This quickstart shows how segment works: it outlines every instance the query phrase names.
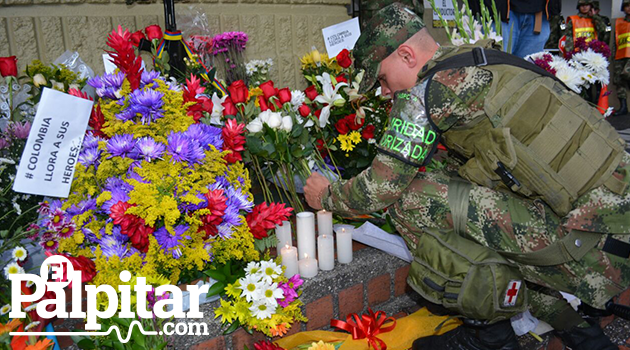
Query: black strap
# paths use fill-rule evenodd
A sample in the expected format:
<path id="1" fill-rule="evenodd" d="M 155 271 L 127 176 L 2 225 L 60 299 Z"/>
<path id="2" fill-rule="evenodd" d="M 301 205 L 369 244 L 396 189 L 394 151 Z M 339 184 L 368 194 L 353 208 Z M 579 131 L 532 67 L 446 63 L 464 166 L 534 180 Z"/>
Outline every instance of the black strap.
<path id="1" fill-rule="evenodd" d="M 551 73 L 529 61 L 523 59 L 519 57 L 502 51 L 491 49 L 485 49 L 480 47 L 476 47 L 471 51 L 459 54 L 439 62 L 425 73 L 424 77 L 430 77 L 439 71 L 454 69 L 465 67 L 476 66 L 482 67 L 488 65 L 509 65 L 518 67 L 532 71 L 542 76 L 550 77 L 560 83 L 566 88 L 570 90 L 561 80 Z"/>
<path id="2" fill-rule="evenodd" d="M 602 250 L 606 252 L 623 258 L 630 258 L 630 243 L 628 243 L 615 239 L 610 236 L 608 236 L 603 246 Z"/>

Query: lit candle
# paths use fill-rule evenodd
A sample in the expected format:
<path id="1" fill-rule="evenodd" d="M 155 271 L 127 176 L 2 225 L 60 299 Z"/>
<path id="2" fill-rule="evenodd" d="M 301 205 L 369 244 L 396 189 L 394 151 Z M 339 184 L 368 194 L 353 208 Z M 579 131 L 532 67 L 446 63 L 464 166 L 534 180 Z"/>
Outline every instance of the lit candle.
<path id="1" fill-rule="evenodd" d="M 309 258 L 308 254 L 304 254 L 304 259 L 299 260 L 299 270 L 301 278 L 311 278 L 316 276 L 318 272 L 318 261 L 313 258 Z"/>
<path id="2" fill-rule="evenodd" d="M 353 258 L 352 243 L 352 236 L 354 229 L 350 228 L 347 230 L 343 227 L 340 232 L 338 230 L 336 239 L 337 241 L 337 254 L 339 263 L 346 264 L 350 263 Z"/>
<path id="3" fill-rule="evenodd" d="M 287 244 L 281 248 L 282 265 L 285 266 L 284 276 L 288 278 L 292 277 L 298 273 L 298 267 L 297 248 L 290 246 Z"/>
<path id="4" fill-rule="evenodd" d="M 318 249 L 318 258 L 319 268 L 324 271 L 328 271 L 334 269 L 334 240 L 332 235 L 324 235 L 319 235 L 317 239 L 318 243 L 317 251 Z"/>
<path id="5" fill-rule="evenodd" d="M 283 221 L 281 225 L 276 225 L 275 233 L 276 231 L 276 237 L 278 241 L 277 246 L 277 248 L 282 247 L 286 246 L 284 245 L 292 246 L 292 244 L 291 225 L 289 221 Z"/>
<path id="6" fill-rule="evenodd" d="M 326 235 L 331 236 L 333 232 L 333 226 L 332 215 L 333 213 L 324 209 L 317 212 L 317 217 L 318 235 Z"/>
<path id="7" fill-rule="evenodd" d="M 298 253 L 301 257 L 307 254 L 312 257 L 316 256 L 315 228 L 314 223 L 314 214 L 311 212 L 301 212 L 296 215 L 297 237 L 297 243 Z"/>

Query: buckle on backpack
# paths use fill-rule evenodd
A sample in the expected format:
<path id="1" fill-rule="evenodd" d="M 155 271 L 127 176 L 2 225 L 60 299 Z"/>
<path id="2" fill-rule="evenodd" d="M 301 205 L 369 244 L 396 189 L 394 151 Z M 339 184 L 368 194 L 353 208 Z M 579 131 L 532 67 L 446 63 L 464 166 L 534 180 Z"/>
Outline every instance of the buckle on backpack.
<path id="1" fill-rule="evenodd" d="M 488 64 L 484 49 L 482 48 L 477 47 L 472 50 L 473 59 L 475 63 L 476 66 L 485 66 Z"/>
<path id="2" fill-rule="evenodd" d="M 500 162 L 497 162 L 497 168 L 493 171 L 498 175 L 499 175 L 503 183 L 509 188 L 514 191 L 518 190 L 521 186 L 520 182 L 509 172 L 502 162 L 498 161 Z"/>

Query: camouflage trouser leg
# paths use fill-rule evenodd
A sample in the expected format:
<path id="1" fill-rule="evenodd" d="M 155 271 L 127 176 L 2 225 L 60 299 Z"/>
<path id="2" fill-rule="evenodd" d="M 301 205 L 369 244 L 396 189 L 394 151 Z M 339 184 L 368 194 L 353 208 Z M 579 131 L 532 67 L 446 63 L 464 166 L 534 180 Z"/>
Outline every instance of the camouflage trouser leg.
<path id="1" fill-rule="evenodd" d="M 556 295 L 550 295 L 534 289 L 529 289 L 528 291 L 530 312 L 535 316 L 551 325 L 555 330 L 568 330 L 575 326 L 587 327 L 588 323 L 582 319 L 578 312 L 574 310 L 572 306 L 563 298 L 560 293 L 556 292 Z"/>
<path id="2" fill-rule="evenodd" d="M 617 89 L 617 94 L 619 101 L 627 99 L 627 92 L 630 87 L 629 85 L 630 81 L 626 78 L 622 77 L 622 74 L 624 67 L 628 61 L 628 59 L 623 59 L 619 60 L 613 60 L 613 82 Z"/>
<path id="3" fill-rule="evenodd" d="M 548 207 L 541 202 L 528 200 L 506 193 L 479 186 L 473 185 L 470 191 L 466 228 L 466 234 L 468 238 L 495 250 L 514 252 L 529 252 L 539 250 L 561 239 L 568 233 L 567 222 L 572 223 L 579 222 L 578 216 L 595 223 L 596 219 L 603 220 L 605 226 L 607 219 L 613 220 L 621 218 L 621 222 L 630 222 L 630 194 L 613 199 L 607 198 L 605 193 L 600 195 L 598 207 L 592 207 L 588 196 L 578 201 L 581 206 L 577 209 L 581 214 L 573 215 L 570 219 L 560 218 Z M 590 251 L 579 261 L 571 261 L 561 265 L 543 267 L 519 264 L 521 272 L 526 281 L 559 291 L 563 291 L 575 295 L 584 302 L 596 308 L 603 308 L 605 303 L 630 286 L 630 259 L 626 259 L 600 251 L 606 235 L 602 235 L 602 240 L 598 246 Z M 413 250 L 416 236 L 422 234 L 424 228 L 453 229 L 453 221 L 447 195 L 451 176 L 439 171 L 419 175 L 411 184 L 408 192 L 390 211 L 395 221 L 404 222 L 406 227 L 399 227 Z M 610 206 L 618 208 L 622 213 L 603 213 L 601 218 L 593 218 L 593 214 Z M 614 237 L 620 240 L 630 243 L 630 235 L 624 230 L 623 234 Z M 602 232 L 621 232 L 616 230 L 605 230 Z M 540 307 L 538 316 L 544 317 Z M 630 182 L 630 171 L 627 178 Z"/>

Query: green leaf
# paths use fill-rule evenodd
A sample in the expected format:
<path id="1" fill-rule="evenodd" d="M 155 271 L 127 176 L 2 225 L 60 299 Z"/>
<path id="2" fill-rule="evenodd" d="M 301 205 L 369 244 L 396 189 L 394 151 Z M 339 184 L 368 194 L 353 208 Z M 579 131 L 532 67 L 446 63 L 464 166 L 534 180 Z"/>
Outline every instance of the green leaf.
<path id="1" fill-rule="evenodd" d="M 87 338 L 78 342 L 77 345 L 80 349 L 96 349 L 96 348 L 92 340 Z"/>
<path id="2" fill-rule="evenodd" d="M 209 277 L 217 281 L 225 282 L 227 278 L 226 274 L 217 270 L 205 270 L 203 273 Z"/>
<path id="3" fill-rule="evenodd" d="M 222 333 L 225 335 L 227 335 L 232 333 L 237 330 L 240 326 L 240 322 L 237 320 L 233 322 L 227 330 Z"/>
<path id="4" fill-rule="evenodd" d="M 225 291 L 226 284 L 223 282 L 218 281 L 210 287 L 208 293 L 207 292 L 207 297 L 215 296 L 216 295 L 221 295 L 225 293 L 224 289 Z"/>

